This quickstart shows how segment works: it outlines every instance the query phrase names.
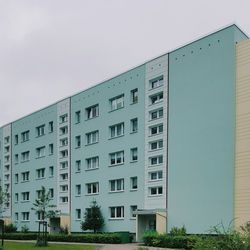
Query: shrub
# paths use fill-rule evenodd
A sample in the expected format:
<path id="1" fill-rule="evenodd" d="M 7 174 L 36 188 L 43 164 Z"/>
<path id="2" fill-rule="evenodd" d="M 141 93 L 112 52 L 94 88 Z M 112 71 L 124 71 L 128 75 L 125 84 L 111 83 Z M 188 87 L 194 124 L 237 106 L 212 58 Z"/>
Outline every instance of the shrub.
<path id="1" fill-rule="evenodd" d="M 21 232 L 24 233 L 28 233 L 29 232 L 29 228 L 26 224 L 21 227 Z"/>
<path id="2" fill-rule="evenodd" d="M 196 238 L 193 236 L 181 236 L 183 235 L 178 236 L 174 236 L 167 234 L 160 234 L 149 232 L 151 233 L 147 233 L 143 236 L 143 240 L 145 244 L 145 245 L 150 246 L 157 247 L 174 248 L 178 248 L 191 249 L 194 244 L 195 244 Z"/>
<path id="3" fill-rule="evenodd" d="M 60 234 L 65 234 L 65 235 L 69 234 L 69 230 L 67 225 L 65 226 L 61 226 L 60 229 Z"/>
<path id="4" fill-rule="evenodd" d="M 186 235 L 186 229 L 184 225 L 180 228 L 176 227 L 172 227 L 170 231 L 170 235 L 177 236 L 182 236 Z"/>
<path id="5" fill-rule="evenodd" d="M 47 241 L 68 242 L 74 242 L 95 243 L 101 243 L 118 244 L 122 242 L 121 234 L 117 233 L 103 233 L 101 234 L 74 234 L 70 235 L 56 234 L 49 234 L 47 237 Z M 37 240 L 37 233 L 7 233 L 9 234 L 5 234 L 5 239 L 16 240 Z"/>
<path id="6" fill-rule="evenodd" d="M 12 233 L 17 232 L 17 228 L 16 225 L 15 225 L 12 223 L 5 225 L 5 233 Z"/>

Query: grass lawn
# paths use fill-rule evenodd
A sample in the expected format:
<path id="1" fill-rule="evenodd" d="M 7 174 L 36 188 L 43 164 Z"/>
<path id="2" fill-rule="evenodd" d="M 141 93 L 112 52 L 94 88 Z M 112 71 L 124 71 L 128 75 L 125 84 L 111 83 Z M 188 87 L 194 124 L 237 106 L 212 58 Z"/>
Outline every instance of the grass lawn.
<path id="1" fill-rule="evenodd" d="M 90 246 L 77 245 L 59 244 L 55 244 L 49 243 L 49 247 L 35 247 L 35 243 L 16 242 L 6 242 L 5 240 L 4 245 L 4 250 L 44 250 L 94 250 L 94 247 Z"/>

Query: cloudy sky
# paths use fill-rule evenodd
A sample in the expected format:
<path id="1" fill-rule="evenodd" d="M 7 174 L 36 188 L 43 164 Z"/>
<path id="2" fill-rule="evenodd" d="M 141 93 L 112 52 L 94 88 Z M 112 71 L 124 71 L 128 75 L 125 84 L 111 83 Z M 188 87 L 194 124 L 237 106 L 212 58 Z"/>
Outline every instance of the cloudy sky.
<path id="1" fill-rule="evenodd" d="M 250 36 L 250 0 L 244 0 L 148 0 L 0 0 L 0 126 L 5 124 L 75 93 L 135 66 L 195 39 L 233 23 L 238 24 Z"/>

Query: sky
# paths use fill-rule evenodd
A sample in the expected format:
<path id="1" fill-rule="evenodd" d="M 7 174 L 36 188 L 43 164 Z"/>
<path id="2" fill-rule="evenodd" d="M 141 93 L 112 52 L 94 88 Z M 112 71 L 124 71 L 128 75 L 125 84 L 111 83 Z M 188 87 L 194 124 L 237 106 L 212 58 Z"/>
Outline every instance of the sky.
<path id="1" fill-rule="evenodd" d="M 158 56 L 196 39 L 213 32 L 230 24 L 235 23 L 250 36 L 250 0 L 134 0 L 0 0 L 0 126 L 6 124 L 67 97 L 143 63 L 148 60 Z"/>

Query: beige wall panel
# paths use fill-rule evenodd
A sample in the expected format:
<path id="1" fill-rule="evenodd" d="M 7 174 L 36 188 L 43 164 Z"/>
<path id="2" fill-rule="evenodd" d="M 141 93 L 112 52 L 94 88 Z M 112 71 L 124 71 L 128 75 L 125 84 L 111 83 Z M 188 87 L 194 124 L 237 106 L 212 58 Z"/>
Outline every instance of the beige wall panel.
<path id="1" fill-rule="evenodd" d="M 236 65 L 236 140 L 235 183 L 235 224 L 236 228 L 250 220 L 250 40 L 246 40 L 238 44 L 236 50 L 237 55 L 236 56 L 237 60 Z"/>

